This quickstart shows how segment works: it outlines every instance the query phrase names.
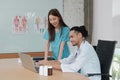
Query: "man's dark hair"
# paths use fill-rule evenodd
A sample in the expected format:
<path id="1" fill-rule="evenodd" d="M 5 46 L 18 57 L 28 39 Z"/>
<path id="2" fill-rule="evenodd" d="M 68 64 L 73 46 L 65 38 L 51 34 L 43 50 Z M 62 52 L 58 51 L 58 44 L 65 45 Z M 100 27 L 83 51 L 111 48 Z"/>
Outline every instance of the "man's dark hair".
<path id="1" fill-rule="evenodd" d="M 70 31 L 74 31 L 82 34 L 82 36 L 86 39 L 88 36 L 88 32 L 85 27 L 86 26 L 75 26 L 71 28 Z"/>

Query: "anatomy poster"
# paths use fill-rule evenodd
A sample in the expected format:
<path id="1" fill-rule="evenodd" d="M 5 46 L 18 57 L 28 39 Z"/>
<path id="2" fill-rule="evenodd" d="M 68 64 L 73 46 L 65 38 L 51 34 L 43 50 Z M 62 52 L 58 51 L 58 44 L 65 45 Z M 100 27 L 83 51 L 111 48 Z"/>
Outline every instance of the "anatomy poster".
<path id="1" fill-rule="evenodd" d="M 15 16 L 13 20 L 13 25 L 14 23 L 13 27 L 14 25 L 14 33 L 19 33 L 17 34 L 21 33 L 19 34 L 24 33 L 22 34 L 26 33 L 27 29 L 27 20 L 25 16 Z"/>
<path id="2" fill-rule="evenodd" d="M 36 17 L 35 18 L 35 24 L 34 29 L 36 33 L 43 33 L 45 31 L 46 27 L 47 21 L 46 17 L 42 17 L 38 16 Z"/>

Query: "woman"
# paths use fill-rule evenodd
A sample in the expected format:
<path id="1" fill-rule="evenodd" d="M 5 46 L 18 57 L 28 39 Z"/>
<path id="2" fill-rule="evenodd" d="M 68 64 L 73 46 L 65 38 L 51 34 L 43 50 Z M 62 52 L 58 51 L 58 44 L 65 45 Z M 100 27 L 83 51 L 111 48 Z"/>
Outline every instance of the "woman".
<path id="1" fill-rule="evenodd" d="M 53 56 L 52 57 L 56 60 L 60 60 L 60 59 L 68 57 L 69 53 L 70 53 L 67 43 L 69 40 L 69 33 L 70 29 L 69 28 L 64 22 L 62 18 L 62 17 L 57 9 L 51 9 L 48 14 L 48 30 L 46 31 L 44 35 L 44 39 L 46 39 L 46 45 L 45 52 L 45 56 L 44 60 L 47 60 L 49 48 L 51 46 Z"/>

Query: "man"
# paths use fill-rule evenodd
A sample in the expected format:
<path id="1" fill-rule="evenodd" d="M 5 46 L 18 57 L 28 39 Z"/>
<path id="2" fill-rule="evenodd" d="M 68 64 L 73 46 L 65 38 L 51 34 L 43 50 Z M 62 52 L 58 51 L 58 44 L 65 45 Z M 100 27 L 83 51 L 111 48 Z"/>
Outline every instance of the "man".
<path id="1" fill-rule="evenodd" d="M 71 53 L 68 58 L 65 58 L 59 61 L 50 61 L 46 62 L 42 61 L 39 62 L 40 65 L 46 64 L 48 65 L 52 65 L 54 69 L 57 69 L 62 71 L 63 72 L 78 72 L 84 75 L 87 75 L 89 73 L 101 73 L 99 60 L 97 55 L 91 44 L 90 45 L 88 41 L 86 41 L 86 39 L 88 36 L 88 32 L 85 28 L 85 26 L 79 26 L 81 27 L 76 26 L 74 28 L 73 26 L 70 30 L 70 40 L 73 46 L 77 46 L 77 49 L 75 53 Z M 101 80 L 101 76 L 93 76 L 88 78 L 90 78 L 90 80 Z"/>

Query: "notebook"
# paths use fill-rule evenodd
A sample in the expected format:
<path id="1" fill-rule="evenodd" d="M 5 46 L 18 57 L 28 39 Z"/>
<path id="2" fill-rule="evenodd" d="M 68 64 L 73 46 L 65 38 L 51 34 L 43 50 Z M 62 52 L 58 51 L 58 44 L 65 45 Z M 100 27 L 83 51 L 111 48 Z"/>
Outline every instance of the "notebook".
<path id="1" fill-rule="evenodd" d="M 34 72 L 39 73 L 39 66 L 37 64 L 36 66 L 33 60 L 30 55 L 23 53 L 19 53 L 19 56 L 21 60 L 23 67 L 29 70 Z"/>

